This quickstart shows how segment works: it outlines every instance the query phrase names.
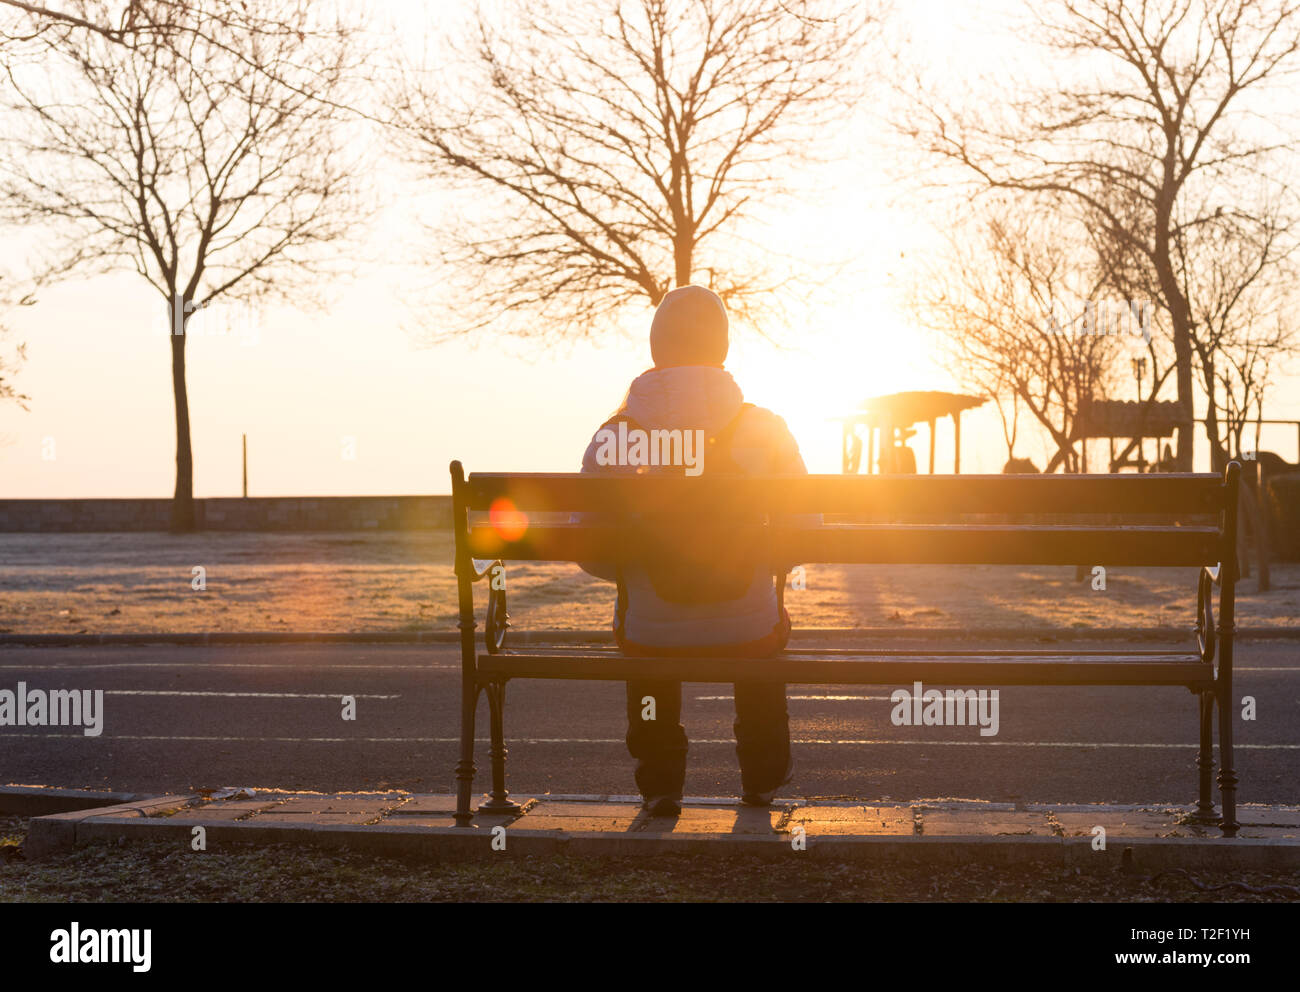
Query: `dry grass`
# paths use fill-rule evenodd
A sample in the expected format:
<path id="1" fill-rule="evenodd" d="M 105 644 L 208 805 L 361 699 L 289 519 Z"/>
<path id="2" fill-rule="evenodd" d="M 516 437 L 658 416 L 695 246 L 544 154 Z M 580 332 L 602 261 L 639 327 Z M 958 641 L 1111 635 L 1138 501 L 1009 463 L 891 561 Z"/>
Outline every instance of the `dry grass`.
<path id="1" fill-rule="evenodd" d="M 241 846 L 195 853 L 171 844 L 99 845 L 32 863 L 24 859 L 15 844 L 25 831 L 25 821 L 0 817 L 0 902 L 38 902 L 749 902 L 1287 902 L 1286 895 L 1234 891 L 1201 893 L 1184 877 L 1167 877 L 1153 882 L 1116 871 L 1085 873 L 1072 869 L 967 864 L 959 866 L 884 865 L 791 858 L 777 861 L 676 855 L 632 858 L 592 858 L 512 856 L 454 863 L 415 862 L 286 846 Z M 1256 887 L 1300 884 L 1300 872 L 1203 873 L 1195 875 L 1204 886 L 1237 881 Z"/>
<path id="2" fill-rule="evenodd" d="M 0 631 L 72 633 L 270 630 L 353 631 L 455 630 L 455 596 L 449 535 L 433 532 L 307 534 L 0 534 Z M 970 628 L 1191 626 L 1194 620 L 1195 569 L 1110 569 L 1105 592 L 1075 580 L 1073 568 L 904 566 L 888 567 L 808 566 L 805 590 L 789 590 L 786 602 L 797 627 Z M 567 564 L 511 564 L 508 574 L 512 621 L 521 629 L 603 629 L 609 626 L 614 587 Z M 1274 566 L 1274 592 L 1255 594 L 1253 580 L 1244 581 L 1239 604 L 1240 626 L 1300 626 L 1300 564 Z M 193 567 L 206 569 L 206 590 L 192 590 Z"/>

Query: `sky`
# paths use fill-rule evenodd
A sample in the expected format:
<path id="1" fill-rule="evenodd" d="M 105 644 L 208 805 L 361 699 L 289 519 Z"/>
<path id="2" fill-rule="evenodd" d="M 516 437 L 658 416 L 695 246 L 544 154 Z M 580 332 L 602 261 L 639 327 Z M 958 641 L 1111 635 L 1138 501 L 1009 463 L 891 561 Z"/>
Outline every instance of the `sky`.
<path id="1" fill-rule="evenodd" d="M 238 496 L 241 483 L 241 435 L 248 435 L 249 495 L 423 494 L 449 492 L 448 461 L 458 457 L 470 471 L 576 471 L 590 435 L 617 406 L 631 379 L 650 365 L 647 339 L 651 309 L 630 313 L 596 345 L 540 346 L 501 337 L 429 345 L 427 332 L 456 324 L 456 313 L 414 309 L 410 301 L 430 274 L 408 264 L 419 245 L 410 202 L 418 201 L 432 223 L 457 204 L 426 190 L 394 201 L 376 221 L 354 279 L 322 286 L 309 307 L 216 310 L 210 326 L 192 326 L 187 351 L 197 497 Z M 815 323 L 781 335 L 780 346 L 737 328 L 728 365 L 750 399 L 785 416 L 813 472 L 839 472 L 839 426 L 830 420 L 871 396 L 907 389 L 950 389 L 955 383 L 934 359 L 934 344 L 907 314 L 901 287 L 939 241 L 933 219 L 893 183 L 870 107 L 851 115 L 832 147 L 842 158 L 817 177 L 818 195 L 762 233 L 792 251 L 824 252 L 851 260 L 853 272 Z M 167 329 L 159 298 L 134 272 L 73 279 L 41 293 L 38 304 L 3 314 L 12 341 L 26 341 L 28 358 L 15 384 L 32 397 L 30 412 L 0 402 L 0 498 L 168 497 L 174 485 L 175 442 Z M 980 38 L 1003 5 L 915 0 L 899 7 L 933 64 L 972 73 L 994 70 L 1010 52 Z M 963 420 L 963 472 L 998 472 L 1007 454 L 990 405 Z M 1283 382 L 1270 415 L 1300 417 L 1300 389 L 1294 378 Z M 1033 438 L 1016 453 L 1044 465 L 1047 446 Z M 950 430 L 940 426 L 939 470 L 952 463 Z M 1296 457 L 1294 431 L 1271 446 L 1286 458 Z M 0 268 L 22 245 L 0 246 Z M 405 9 L 387 8 L 399 23 L 415 15 Z M 913 444 L 923 464 L 924 427 Z"/>

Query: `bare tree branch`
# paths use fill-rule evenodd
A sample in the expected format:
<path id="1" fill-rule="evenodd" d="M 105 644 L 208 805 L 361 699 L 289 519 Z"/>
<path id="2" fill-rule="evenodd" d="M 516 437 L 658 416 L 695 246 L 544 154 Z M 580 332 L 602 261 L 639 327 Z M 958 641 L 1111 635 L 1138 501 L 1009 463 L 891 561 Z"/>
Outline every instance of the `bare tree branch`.
<path id="1" fill-rule="evenodd" d="M 356 179 L 340 114 L 324 99 L 342 86 L 359 55 L 346 25 L 324 30 L 302 0 L 204 0 L 183 4 L 162 0 L 133 0 L 115 20 L 120 5 L 98 0 L 67 0 L 51 23 L 27 39 L 27 57 L 5 60 L 0 93 L 0 222 L 47 231 L 56 240 L 40 274 L 46 281 L 69 273 L 133 269 L 161 296 L 168 313 L 177 427 L 176 526 L 192 526 L 192 460 L 185 374 L 185 330 L 195 311 L 217 300 L 290 299 L 322 273 L 323 247 L 340 240 L 363 219 L 355 201 Z"/>
<path id="2" fill-rule="evenodd" d="M 1268 111 L 1300 68 L 1300 5 L 1291 0 L 1058 0 L 1032 6 L 1039 33 L 1063 70 L 1059 82 L 1015 90 L 1003 114 L 956 112 L 924 97 L 909 128 L 933 155 L 958 167 L 977 187 L 1024 196 L 1024 202 L 1079 217 L 1112 245 L 1104 254 L 1124 261 L 1118 281 L 1148 290 L 1166 316 L 1174 355 L 1176 395 L 1191 417 L 1198 369 L 1211 423 L 1216 416 L 1215 375 L 1220 350 L 1235 348 L 1241 319 L 1266 305 L 1244 299 L 1273 291 L 1290 274 L 1299 208 L 1293 183 L 1300 140 Z M 1231 288 L 1222 282 L 1230 273 L 1220 264 L 1226 250 L 1232 258 L 1244 250 L 1257 264 L 1236 265 Z M 1191 433 L 1179 430 L 1179 466 L 1191 469 Z M 1217 461 L 1220 441 L 1211 427 L 1210 442 Z M 1271 347 L 1288 347 L 1281 337 Z"/>
<path id="3" fill-rule="evenodd" d="M 466 62 L 431 76 L 411 72 L 393 102 L 396 122 L 407 133 L 412 156 L 434 177 L 448 180 L 464 193 L 465 210 L 452 223 L 439 225 L 437 244 L 448 269 L 461 275 L 475 290 L 457 334 L 490 325 L 524 335 L 574 337 L 587 334 L 630 301 L 656 303 L 668 290 L 706 274 L 734 312 L 752 316 L 773 302 L 795 266 L 772 262 L 780 253 L 743 251 L 739 233 L 756 212 L 770 211 L 799 165 L 809 161 L 819 133 L 858 97 L 862 83 L 858 57 L 881 16 L 877 7 L 826 0 L 789 0 L 784 6 L 739 0 L 582 0 L 509 4 L 507 29 L 479 11 L 472 37 L 463 40 Z"/>

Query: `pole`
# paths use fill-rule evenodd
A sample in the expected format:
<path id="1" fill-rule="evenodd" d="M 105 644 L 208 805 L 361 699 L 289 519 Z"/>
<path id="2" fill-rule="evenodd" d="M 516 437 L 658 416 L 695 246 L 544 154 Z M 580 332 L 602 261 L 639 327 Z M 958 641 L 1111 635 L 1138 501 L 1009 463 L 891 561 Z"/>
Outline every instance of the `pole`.
<path id="1" fill-rule="evenodd" d="M 248 498 L 248 480 L 247 457 L 247 434 L 241 435 L 242 439 L 242 494 L 243 498 Z"/>
<path id="2" fill-rule="evenodd" d="M 961 438 L 961 412 L 953 412 L 952 416 L 954 427 L 955 441 L 954 464 L 954 474 L 960 474 Z"/>

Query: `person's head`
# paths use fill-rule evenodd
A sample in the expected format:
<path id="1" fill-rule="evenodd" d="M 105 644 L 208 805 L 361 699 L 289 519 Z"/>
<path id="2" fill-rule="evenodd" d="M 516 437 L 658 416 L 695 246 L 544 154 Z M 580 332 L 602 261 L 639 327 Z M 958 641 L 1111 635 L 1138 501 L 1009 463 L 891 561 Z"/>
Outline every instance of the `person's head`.
<path id="1" fill-rule="evenodd" d="M 704 287 L 689 285 L 674 289 L 664 296 L 655 312 L 650 333 L 650 346 L 655 368 L 659 369 L 680 366 L 723 366 L 729 347 L 727 312 L 720 297 Z"/>

